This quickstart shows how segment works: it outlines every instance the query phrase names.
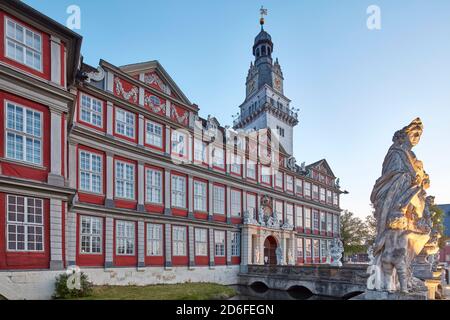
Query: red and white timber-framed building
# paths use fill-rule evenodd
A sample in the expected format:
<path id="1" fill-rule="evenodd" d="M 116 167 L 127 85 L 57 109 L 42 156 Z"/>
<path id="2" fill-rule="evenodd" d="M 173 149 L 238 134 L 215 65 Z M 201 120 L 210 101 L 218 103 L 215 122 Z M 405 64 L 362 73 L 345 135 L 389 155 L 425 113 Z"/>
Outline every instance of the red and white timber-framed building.
<path id="1" fill-rule="evenodd" d="M 7 0 L 0 2 L 0 118 L 0 280 L 0 294 L 11 295 L 14 288 L 17 297 L 35 297 L 49 295 L 55 275 L 68 266 L 77 265 L 96 283 L 120 284 L 195 281 L 237 283 L 237 274 L 249 264 L 317 264 L 326 262 L 326 253 L 332 239 L 339 236 L 339 197 L 342 193 L 326 159 L 307 166 L 297 166 L 293 157 L 292 129 L 298 122 L 296 114 L 283 94 L 281 67 L 271 59 L 273 44 L 270 37 L 263 29 L 256 38 L 254 47 L 255 65 L 251 65 L 247 79 L 247 95 L 233 130 L 220 125 L 216 118 L 203 119 L 198 114 L 199 108 L 189 100 L 157 61 L 118 66 L 102 60 L 96 68 L 83 63 L 80 57 L 81 37 L 19 1 Z M 12 279 L 27 271 L 27 282 L 14 286 Z"/>

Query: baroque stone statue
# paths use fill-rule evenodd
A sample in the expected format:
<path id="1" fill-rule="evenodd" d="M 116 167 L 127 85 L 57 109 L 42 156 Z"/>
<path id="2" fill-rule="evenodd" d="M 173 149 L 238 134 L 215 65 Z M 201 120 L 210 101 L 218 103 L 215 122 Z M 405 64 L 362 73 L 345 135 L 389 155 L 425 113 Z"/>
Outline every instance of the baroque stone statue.
<path id="1" fill-rule="evenodd" d="M 344 251 L 343 244 L 341 240 L 337 238 L 334 238 L 331 243 L 329 251 L 330 251 L 330 255 L 332 259 L 331 266 L 336 266 L 341 267 L 342 265 L 341 259 Z"/>
<path id="2" fill-rule="evenodd" d="M 423 215 L 425 207 L 426 191 L 430 184 L 429 175 L 424 171 L 422 162 L 418 160 L 412 149 L 419 143 L 423 130 L 423 125 L 420 118 L 416 118 L 407 126 L 396 132 L 393 137 L 393 143 L 389 149 L 383 163 L 381 176 L 375 183 L 371 196 L 371 201 L 375 209 L 375 215 L 377 222 L 377 235 L 373 247 L 373 261 L 369 269 L 371 273 L 367 282 L 368 289 L 373 290 L 394 292 L 398 291 L 407 292 L 411 290 L 423 290 L 423 283 L 413 277 L 410 268 L 412 260 L 420 253 L 430 237 L 430 228 L 424 227 L 426 219 Z"/>

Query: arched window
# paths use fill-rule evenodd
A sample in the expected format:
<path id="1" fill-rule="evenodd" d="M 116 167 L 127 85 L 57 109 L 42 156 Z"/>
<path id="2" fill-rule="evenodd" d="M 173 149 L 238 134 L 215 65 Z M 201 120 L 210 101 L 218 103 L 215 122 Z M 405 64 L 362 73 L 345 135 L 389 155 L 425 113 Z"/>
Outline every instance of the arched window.
<path id="1" fill-rule="evenodd" d="M 271 49 L 269 45 L 267 48 L 267 54 L 270 55 L 271 51 Z"/>
<path id="2" fill-rule="evenodd" d="M 256 50 L 256 57 L 259 57 L 260 56 L 260 52 L 258 47 Z"/>
<path id="3" fill-rule="evenodd" d="M 266 54 L 266 46 L 262 46 L 262 49 L 261 54 L 264 55 Z"/>

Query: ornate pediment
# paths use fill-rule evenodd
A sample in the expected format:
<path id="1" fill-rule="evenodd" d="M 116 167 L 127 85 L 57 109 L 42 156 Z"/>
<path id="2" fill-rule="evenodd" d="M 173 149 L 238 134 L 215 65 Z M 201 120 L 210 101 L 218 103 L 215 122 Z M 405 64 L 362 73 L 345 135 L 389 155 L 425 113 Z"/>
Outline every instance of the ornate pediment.
<path id="1" fill-rule="evenodd" d="M 325 159 L 323 159 L 321 160 L 307 166 L 306 165 L 306 169 L 313 169 L 317 171 L 332 177 L 335 178 L 335 176 L 329 165 Z"/>

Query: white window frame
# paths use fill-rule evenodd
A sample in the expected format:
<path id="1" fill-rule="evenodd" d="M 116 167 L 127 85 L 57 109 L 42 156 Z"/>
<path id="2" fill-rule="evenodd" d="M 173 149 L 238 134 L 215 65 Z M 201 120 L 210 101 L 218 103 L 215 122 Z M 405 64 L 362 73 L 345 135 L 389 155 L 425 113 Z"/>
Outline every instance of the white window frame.
<path id="1" fill-rule="evenodd" d="M 240 252 L 240 244 L 241 240 L 240 233 L 238 232 L 231 232 L 231 256 L 234 257 L 238 257 L 241 255 Z"/>
<path id="2" fill-rule="evenodd" d="M 187 155 L 187 137 L 186 133 L 178 131 L 179 130 L 173 130 L 171 133 L 171 150 L 172 154 L 174 154 L 179 157 L 186 157 Z"/>
<path id="3" fill-rule="evenodd" d="M 215 257 L 225 257 L 226 252 L 225 248 L 226 244 L 225 236 L 226 238 L 225 231 L 219 230 L 214 230 L 214 244 L 215 249 L 214 251 Z"/>
<path id="4" fill-rule="evenodd" d="M 312 212 L 312 229 L 317 231 L 320 230 L 320 214 L 319 210 L 315 209 L 313 209 Z"/>
<path id="5" fill-rule="evenodd" d="M 215 214 L 219 214 L 224 215 L 225 213 L 225 207 L 226 203 L 225 198 L 226 200 L 225 191 L 225 187 L 223 186 L 213 185 L 213 213 Z"/>
<path id="6" fill-rule="evenodd" d="M 242 161 L 242 157 L 233 153 L 232 153 L 230 157 L 230 171 L 235 174 L 240 175 L 241 175 Z"/>
<path id="7" fill-rule="evenodd" d="M 79 253 L 82 254 L 93 255 L 97 255 L 102 254 L 103 250 L 103 219 L 100 217 L 88 216 L 84 215 L 80 215 L 79 243 Z M 89 228 L 88 232 L 83 232 L 83 221 L 89 221 Z M 99 239 L 99 251 L 94 251 L 94 243 L 95 243 L 94 239 Z M 88 245 L 87 251 L 83 251 L 83 243 L 89 244 Z M 84 238 L 89 240 L 87 241 L 83 241 Z M 98 233 L 95 232 L 97 229 Z"/>
<path id="8" fill-rule="evenodd" d="M 37 32 L 20 23 L 15 20 L 5 16 L 4 35 L 4 51 L 5 57 L 21 64 L 39 72 L 43 72 L 43 37 L 42 33 Z M 13 23 L 15 32 L 16 32 L 16 26 L 21 27 L 23 32 L 22 37 L 23 41 L 20 41 L 15 38 L 8 36 L 8 22 Z M 23 56 L 23 61 L 9 55 L 8 46 L 8 41 L 14 44 L 15 48 L 20 47 L 22 48 Z M 32 46 L 26 44 L 26 35 L 27 31 L 31 33 L 33 38 L 33 43 L 36 35 L 39 39 L 39 48 Z M 39 69 L 33 64 L 31 65 L 27 63 L 27 52 L 31 52 L 33 54 L 33 58 L 35 58 L 35 55 L 39 56 Z"/>
<path id="9" fill-rule="evenodd" d="M 208 256 L 208 229 L 200 228 L 195 228 L 195 256 Z"/>
<path id="10" fill-rule="evenodd" d="M 339 198 L 338 193 L 334 192 L 333 193 L 333 204 L 334 206 L 338 206 L 339 204 Z"/>
<path id="11" fill-rule="evenodd" d="M 326 212 L 320 211 L 319 215 L 320 219 L 320 230 L 322 231 L 326 231 Z"/>
<path id="12" fill-rule="evenodd" d="M 290 203 L 287 203 L 286 206 L 286 222 L 290 224 L 290 225 L 294 225 L 294 205 Z"/>
<path id="13" fill-rule="evenodd" d="M 115 241 L 116 245 L 116 255 L 123 256 L 134 256 L 136 251 L 136 226 L 135 222 L 131 221 L 121 220 L 116 220 L 115 227 L 116 228 L 115 233 L 116 237 Z M 132 244 L 132 251 L 128 251 L 128 244 Z M 123 244 L 124 252 L 120 252 L 120 249 Z M 121 225 L 123 229 L 123 235 L 120 234 Z"/>
<path id="14" fill-rule="evenodd" d="M 79 173 L 78 171 L 79 177 L 79 189 L 84 192 L 88 192 L 98 194 L 103 194 L 103 157 L 101 154 L 82 149 L 79 149 Z M 89 166 L 90 170 L 82 169 L 82 153 L 88 158 Z M 100 171 L 94 171 L 93 167 L 94 157 L 99 159 L 100 165 Z M 83 188 L 82 180 L 82 176 L 83 172 L 87 178 L 89 182 L 89 188 Z M 94 185 L 93 180 L 94 176 L 98 178 L 100 183 L 99 190 L 94 190 Z"/>
<path id="15" fill-rule="evenodd" d="M 305 257 L 308 258 L 313 258 L 312 239 L 310 238 L 305 238 L 304 247 L 305 253 Z"/>
<path id="16" fill-rule="evenodd" d="M 283 189 L 283 173 L 279 171 L 277 171 L 275 175 L 275 187 Z"/>
<path id="17" fill-rule="evenodd" d="M 300 179 L 295 179 L 295 193 L 301 195 L 303 194 L 303 181 Z"/>
<path id="18" fill-rule="evenodd" d="M 99 128 L 103 128 L 103 113 L 104 107 L 103 101 L 85 93 L 81 93 L 80 98 L 80 112 L 79 117 L 82 122 L 87 123 L 94 126 Z M 100 117 L 100 123 L 98 124 L 94 122 L 95 116 Z M 89 119 L 83 119 L 83 110 L 89 117 Z M 96 106 L 100 108 L 100 111 L 96 110 Z M 87 104 L 83 103 L 86 102 Z"/>
<path id="19" fill-rule="evenodd" d="M 238 217 L 242 216 L 241 215 L 242 207 L 242 192 L 241 190 L 231 189 L 230 196 L 231 197 L 230 202 L 231 206 L 230 210 L 231 216 Z"/>
<path id="20" fill-rule="evenodd" d="M 313 258 L 320 258 L 320 243 L 319 239 L 313 239 L 312 244 L 312 250 Z M 317 243 L 317 247 L 316 245 Z"/>
<path id="21" fill-rule="evenodd" d="M 332 226 L 333 220 L 332 222 L 333 218 L 333 214 L 331 213 L 327 213 L 327 226 L 326 231 L 331 233 L 332 232 L 333 224 Z"/>
<path id="22" fill-rule="evenodd" d="M 314 184 L 312 186 L 312 199 L 315 200 L 319 200 L 319 186 Z"/>
<path id="23" fill-rule="evenodd" d="M 297 238 L 297 257 L 303 259 L 304 257 L 305 252 L 304 249 L 304 239 L 302 238 Z M 299 249 L 301 249 L 301 253 L 300 251 Z"/>
<path id="24" fill-rule="evenodd" d="M 164 228 L 162 224 L 152 223 L 147 223 L 146 230 L 147 234 L 146 241 L 146 256 L 163 256 L 163 236 Z"/>
<path id="25" fill-rule="evenodd" d="M 133 113 L 121 108 L 117 107 L 115 109 L 115 132 L 120 135 L 126 137 L 133 139 L 135 139 L 136 135 L 136 114 Z M 123 132 L 119 132 L 119 123 L 123 125 Z M 118 114 L 120 113 L 124 114 L 123 115 L 123 119 L 119 120 Z M 128 134 L 128 130 L 132 131 L 132 135 Z M 133 119 L 132 123 L 131 123 L 127 121 L 131 119 Z"/>
<path id="26" fill-rule="evenodd" d="M 312 224 L 312 209 L 308 207 L 304 207 L 304 216 L 305 228 L 312 230 L 313 225 Z"/>
<path id="27" fill-rule="evenodd" d="M 26 106 L 5 99 L 4 106 L 4 121 L 5 135 L 4 139 L 5 143 L 5 158 L 20 162 L 27 163 L 34 165 L 42 166 L 43 162 L 43 121 L 44 121 L 42 112 Z M 21 107 L 22 111 L 22 131 L 17 130 L 14 128 L 8 128 L 8 106 L 10 105 L 14 107 L 14 115 L 16 115 L 16 109 Z M 23 157 L 20 159 L 15 157 L 11 157 L 8 155 L 10 151 L 9 147 L 8 138 L 8 134 L 22 137 L 22 153 Z M 31 139 L 34 147 L 34 141 L 39 141 L 40 150 L 39 151 L 39 162 L 36 162 L 27 160 L 28 153 L 27 150 L 27 139 Z M 35 114 L 39 114 L 39 136 L 33 134 L 27 133 L 27 129 L 28 119 L 27 111 L 33 112 L 33 119 L 31 120 L 34 125 L 34 118 Z M 15 120 L 13 123 L 14 127 L 16 126 Z M 32 126 L 32 131 L 34 131 L 34 126 Z M 31 155 L 34 158 L 33 152 Z M 15 155 L 15 148 L 14 153 Z"/>
<path id="28" fill-rule="evenodd" d="M 322 187 L 320 187 L 319 190 L 319 200 L 322 202 L 326 202 L 326 189 Z"/>
<path id="29" fill-rule="evenodd" d="M 205 142 L 199 139 L 195 138 L 194 139 L 194 161 L 201 163 L 207 163 L 207 146 Z"/>
<path id="30" fill-rule="evenodd" d="M 278 219 L 278 221 L 282 222 L 283 220 L 283 201 L 279 200 L 275 200 L 274 203 L 274 209 L 276 216 Z M 281 212 L 280 210 L 281 208 Z"/>
<path id="31" fill-rule="evenodd" d="M 246 204 L 247 210 L 251 216 L 256 216 L 257 210 L 257 197 L 256 195 L 251 193 L 247 193 L 246 198 L 247 203 Z M 251 209 L 253 208 L 254 210 L 252 211 Z M 250 200 L 253 199 L 254 199 L 254 201 Z M 250 204 L 252 205 L 249 205 Z"/>
<path id="32" fill-rule="evenodd" d="M 45 228 L 44 224 L 45 220 L 44 204 L 44 200 L 39 198 L 21 196 L 19 195 L 12 195 L 8 194 L 6 198 L 5 220 L 6 220 L 5 236 L 6 240 L 6 252 L 45 252 Z M 23 198 L 24 209 L 23 212 L 23 221 L 19 221 L 17 218 L 17 210 L 16 213 L 16 220 L 10 220 L 10 213 L 9 209 L 10 205 L 10 198 L 16 197 L 16 202 L 18 198 Z M 16 230 L 15 234 L 18 235 L 17 228 L 22 226 L 24 229 L 23 236 L 24 234 L 24 249 L 18 249 L 17 247 L 19 242 L 16 237 L 15 245 L 16 249 L 10 249 L 10 227 L 14 226 Z M 41 222 L 29 222 L 30 211 L 30 207 L 28 205 L 28 199 L 33 199 L 36 205 L 36 201 L 40 202 L 41 206 L 40 205 L 41 213 L 40 217 Z M 29 249 L 29 227 L 40 228 L 41 230 L 41 234 L 35 233 L 34 237 L 41 235 L 41 242 L 34 241 L 35 247 L 37 244 L 41 244 L 41 249 Z M 35 219 L 37 217 L 36 212 L 32 214 Z M 40 207 L 34 206 L 35 209 Z"/>
<path id="33" fill-rule="evenodd" d="M 303 206 L 296 205 L 295 208 L 295 225 L 298 227 L 303 228 L 304 224 L 303 219 Z"/>
<path id="34" fill-rule="evenodd" d="M 223 149 L 219 147 L 214 147 L 213 151 L 212 155 L 213 154 L 212 158 L 213 162 L 212 163 L 214 167 L 217 167 L 223 169 L 225 168 L 225 154 L 224 149 Z"/>
<path id="35" fill-rule="evenodd" d="M 256 172 L 256 164 L 253 160 L 249 159 L 247 159 L 246 168 L 246 177 L 251 179 L 256 180 L 257 177 Z"/>
<path id="36" fill-rule="evenodd" d="M 261 166 L 261 182 L 267 184 L 271 184 L 271 176 L 272 176 L 271 172 L 271 168 L 266 166 Z M 268 170 L 268 174 L 267 172 Z"/>
<path id="37" fill-rule="evenodd" d="M 160 124 L 156 122 L 146 119 L 145 122 L 145 143 L 152 146 L 160 149 L 163 148 L 163 143 L 164 129 L 163 125 Z M 156 132 L 156 128 L 160 128 L 160 133 L 159 136 Z"/>
<path id="38" fill-rule="evenodd" d="M 115 160 L 115 197 L 118 198 L 130 200 L 135 200 L 135 185 L 136 179 L 135 168 L 135 164 L 128 162 L 119 160 Z M 118 165 L 123 165 L 123 176 L 121 177 L 118 176 Z M 132 168 L 132 179 L 126 176 L 127 174 L 126 172 L 128 168 Z M 123 183 L 123 194 L 119 194 L 119 191 L 118 187 L 120 183 Z M 132 186 L 131 190 L 131 194 L 127 194 L 127 185 L 131 184 Z"/>
<path id="39" fill-rule="evenodd" d="M 205 212 L 207 212 L 208 190 L 208 186 L 206 182 L 197 180 L 193 180 L 193 193 L 194 207 L 194 211 Z"/>
<path id="40" fill-rule="evenodd" d="M 289 191 L 293 192 L 294 190 L 294 178 L 290 175 L 286 175 L 286 187 L 287 191 Z"/>
<path id="41" fill-rule="evenodd" d="M 186 177 L 173 174 L 171 176 L 171 206 L 174 207 L 179 208 L 186 209 Z"/>
<path id="42" fill-rule="evenodd" d="M 172 226 L 172 256 L 187 256 L 187 228 L 184 226 Z"/>
<path id="43" fill-rule="evenodd" d="M 304 189 L 303 191 L 304 196 L 309 197 L 311 197 L 312 196 L 311 183 L 305 181 L 303 185 Z"/>
<path id="44" fill-rule="evenodd" d="M 161 205 L 163 202 L 163 184 L 164 174 L 163 170 L 147 167 L 145 170 L 145 199 L 146 203 L 149 203 Z M 159 180 L 157 179 L 159 174 Z M 158 200 L 159 197 L 159 202 Z"/>
<path id="45" fill-rule="evenodd" d="M 332 191 L 327 189 L 326 192 L 326 197 L 327 201 L 326 199 L 327 204 L 333 204 L 333 198 L 332 193 L 333 195 Z"/>

